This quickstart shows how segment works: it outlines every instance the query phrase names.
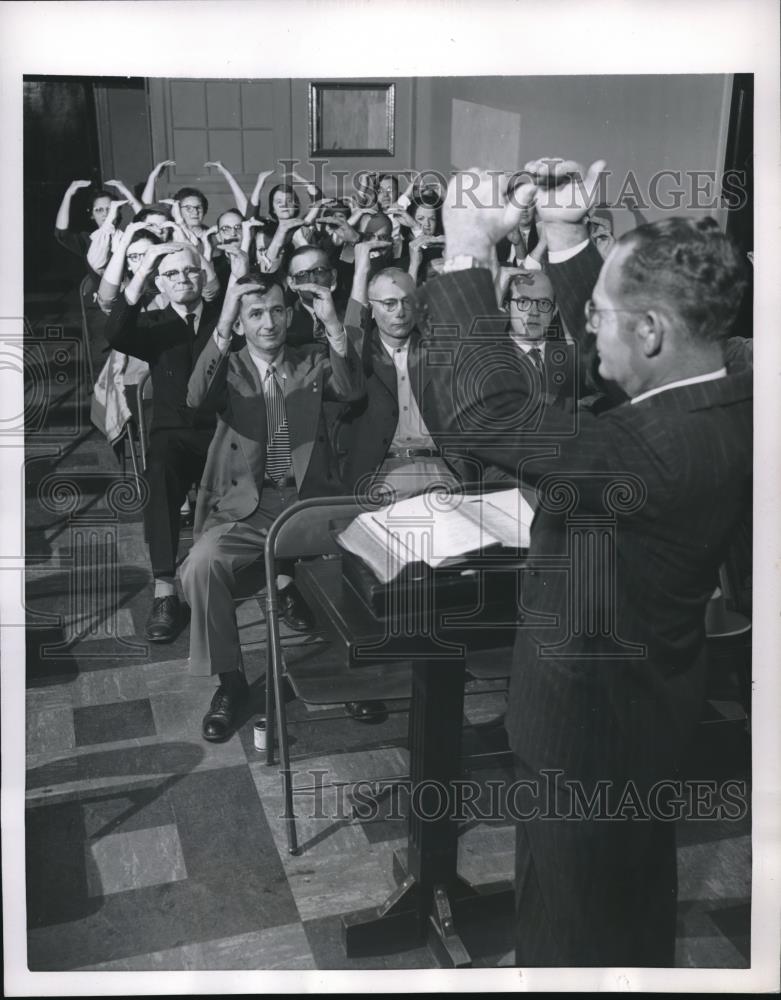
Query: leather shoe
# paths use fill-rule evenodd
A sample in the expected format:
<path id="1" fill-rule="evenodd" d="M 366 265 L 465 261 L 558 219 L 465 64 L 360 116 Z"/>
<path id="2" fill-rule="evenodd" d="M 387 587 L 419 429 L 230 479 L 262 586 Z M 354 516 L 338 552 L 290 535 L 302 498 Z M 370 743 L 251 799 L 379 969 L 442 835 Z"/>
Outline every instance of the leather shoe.
<path id="1" fill-rule="evenodd" d="M 368 723 L 378 723 L 386 720 L 388 716 L 387 708 L 382 701 L 356 701 L 344 703 L 349 716 L 357 721 Z"/>
<path id="2" fill-rule="evenodd" d="M 310 610 L 294 583 L 290 584 L 279 593 L 279 616 L 291 630 L 302 632 L 312 632 L 316 627 Z"/>
<path id="3" fill-rule="evenodd" d="M 224 742 L 232 733 L 239 707 L 248 698 L 248 686 L 244 683 L 229 688 L 221 684 L 212 698 L 209 710 L 203 718 L 202 733 L 204 739 L 211 742 Z"/>
<path id="4" fill-rule="evenodd" d="M 154 598 L 152 608 L 145 629 L 145 636 L 148 641 L 164 643 L 170 641 L 176 637 L 181 617 L 180 600 L 175 594 Z"/>

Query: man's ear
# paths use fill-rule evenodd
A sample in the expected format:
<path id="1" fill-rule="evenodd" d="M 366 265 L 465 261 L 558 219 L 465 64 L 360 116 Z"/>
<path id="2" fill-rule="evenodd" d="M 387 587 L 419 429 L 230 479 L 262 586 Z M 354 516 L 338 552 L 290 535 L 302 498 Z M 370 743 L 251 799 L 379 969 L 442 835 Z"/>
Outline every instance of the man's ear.
<path id="1" fill-rule="evenodd" d="M 154 279 L 155 284 L 158 289 L 162 293 L 164 293 L 164 286 L 161 277 L 157 274 Z"/>
<path id="2" fill-rule="evenodd" d="M 637 327 L 637 333 L 639 337 L 644 356 L 649 358 L 655 356 L 660 352 L 666 332 L 667 325 L 665 317 L 656 310 L 652 310 L 642 315 Z"/>
<path id="3" fill-rule="evenodd" d="M 293 310 L 292 306 L 287 306 L 285 310 L 286 318 L 286 326 L 288 330 L 292 322 L 293 316 Z"/>

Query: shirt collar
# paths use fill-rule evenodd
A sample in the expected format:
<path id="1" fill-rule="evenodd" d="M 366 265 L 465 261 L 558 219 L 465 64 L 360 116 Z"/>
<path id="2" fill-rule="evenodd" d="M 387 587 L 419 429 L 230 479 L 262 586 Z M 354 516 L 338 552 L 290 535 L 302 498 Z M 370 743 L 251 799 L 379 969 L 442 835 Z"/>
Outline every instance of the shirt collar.
<path id="1" fill-rule="evenodd" d="M 181 303 L 169 302 L 172 309 L 179 315 L 182 320 L 185 320 L 187 315 L 191 312 L 195 317 L 195 326 L 198 327 L 201 319 L 204 307 L 203 300 L 200 300 L 197 306 L 193 308 L 192 306 Z"/>
<path id="2" fill-rule="evenodd" d="M 406 339 L 403 344 L 397 347 L 390 347 L 378 333 L 378 337 L 385 350 L 392 359 L 396 353 L 403 354 L 407 353 L 409 348 L 409 338 Z"/>
<path id="3" fill-rule="evenodd" d="M 726 367 L 723 367 L 718 370 L 701 375 L 669 383 L 649 390 L 631 399 L 631 403 L 634 404 L 654 395 L 670 389 L 681 387 L 698 383 L 710 381 L 726 377 L 727 373 Z"/>
<path id="4" fill-rule="evenodd" d="M 269 367 L 273 364 L 277 370 L 283 361 L 285 353 L 284 344 L 271 362 L 267 361 L 254 352 L 251 346 L 247 343 L 247 349 L 251 359 L 256 367 L 260 375 L 262 380 L 266 378 Z"/>
<path id="5" fill-rule="evenodd" d="M 531 341 L 522 339 L 516 334 L 511 332 L 510 336 L 517 347 L 525 354 L 536 348 L 540 352 L 540 356 L 544 356 L 545 341 Z"/>

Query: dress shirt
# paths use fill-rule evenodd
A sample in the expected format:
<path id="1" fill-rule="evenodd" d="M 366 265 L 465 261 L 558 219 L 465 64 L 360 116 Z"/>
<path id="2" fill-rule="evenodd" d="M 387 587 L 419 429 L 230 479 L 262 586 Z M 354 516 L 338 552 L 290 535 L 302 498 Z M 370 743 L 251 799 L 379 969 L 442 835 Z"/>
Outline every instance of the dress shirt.
<path id="1" fill-rule="evenodd" d="M 630 402 L 633 404 L 637 403 L 649 397 L 667 390 L 726 377 L 727 373 L 727 369 L 723 366 L 721 369 L 701 375 L 673 382 L 651 389 L 632 398 Z"/>
<path id="2" fill-rule="evenodd" d="M 380 337 L 383 347 L 390 357 L 396 370 L 399 417 L 390 450 L 399 450 L 407 448 L 436 449 L 436 445 L 424 422 L 410 384 L 408 364 L 409 341 L 398 347 L 391 347 Z"/>
<path id="3" fill-rule="evenodd" d="M 201 300 L 195 308 L 189 305 L 181 303 L 169 302 L 171 307 L 186 324 L 186 316 L 191 313 L 195 316 L 194 325 L 195 333 L 197 334 L 200 322 L 203 312 L 203 301 Z"/>

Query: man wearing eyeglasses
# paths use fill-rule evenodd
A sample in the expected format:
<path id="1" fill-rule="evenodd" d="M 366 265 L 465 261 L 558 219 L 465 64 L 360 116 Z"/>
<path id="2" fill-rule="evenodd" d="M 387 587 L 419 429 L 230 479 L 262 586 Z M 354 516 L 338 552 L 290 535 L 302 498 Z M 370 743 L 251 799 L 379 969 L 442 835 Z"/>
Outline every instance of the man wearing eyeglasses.
<path id="1" fill-rule="evenodd" d="M 378 239 L 357 244 L 355 278 L 346 316 L 347 331 L 360 346 L 367 382 L 366 399 L 346 409 L 338 421 L 335 435 L 339 451 L 345 461 L 343 473 L 346 489 L 362 491 L 381 488 L 400 496 L 409 496 L 437 483 L 454 485 L 459 478 L 443 457 L 436 438 L 438 416 L 432 382 L 442 374 L 442 369 L 427 364 L 418 321 L 415 280 L 405 271 L 391 266 L 372 275 L 374 253 L 390 241 Z"/>
<path id="2" fill-rule="evenodd" d="M 187 386 L 194 364 L 212 334 L 220 314 L 221 300 L 203 301 L 204 274 L 202 258 L 193 247 L 172 242 L 149 247 L 124 292 L 120 294 L 107 321 L 106 338 L 112 348 L 149 363 L 153 398 L 146 480 L 150 494 L 145 509 L 145 524 L 154 580 L 154 597 L 144 636 L 151 642 L 169 642 L 177 635 L 181 625 L 181 609 L 175 582 L 180 522 L 180 510 L 192 483 L 199 481 L 215 426 L 214 413 L 187 407 Z M 169 305 L 154 312 L 142 312 L 144 288 L 151 277 Z"/>
<path id="3" fill-rule="evenodd" d="M 528 401 L 521 384 L 497 371 L 490 391 L 473 392 L 473 373 L 454 361 L 456 389 L 447 401 L 452 417 L 447 430 L 480 460 L 497 464 L 539 493 L 523 575 L 523 615 L 519 615 L 506 721 L 517 777 L 531 793 L 516 811 L 516 961 L 519 966 L 668 967 L 675 965 L 677 879 L 675 826 L 670 820 L 671 786 L 685 774 L 696 728 L 702 714 L 707 660 L 705 614 L 724 556 L 750 509 L 752 477 L 752 373 L 730 369 L 725 349 L 746 282 L 739 252 L 712 221 L 676 217 L 640 227 L 620 238 L 602 261 L 583 220 L 597 193 L 602 160 L 586 171 L 571 161 L 542 160 L 526 166 L 536 180 L 520 188 L 520 204 L 534 205 L 545 226 L 551 275 L 568 330 L 587 329 L 596 339 L 600 375 L 617 383 L 629 399 L 598 416 L 581 411 L 575 431 L 562 415 L 560 441 L 544 449 L 514 418 Z M 517 222 L 518 207 L 495 195 L 490 174 L 474 171 L 469 199 L 462 198 L 462 177 L 452 180 L 445 203 L 446 256 L 443 275 L 427 283 L 429 324 L 478 338 L 482 324 L 495 322 L 495 244 Z"/>
<path id="4" fill-rule="evenodd" d="M 296 298 L 287 332 L 288 343 L 297 347 L 311 342 L 326 344 L 325 328 L 315 312 L 314 297 L 304 286 L 312 284 L 327 288 L 332 295 L 337 291 L 337 272 L 326 250 L 309 246 L 303 246 L 298 248 L 291 254 L 287 269 L 287 287 Z"/>

